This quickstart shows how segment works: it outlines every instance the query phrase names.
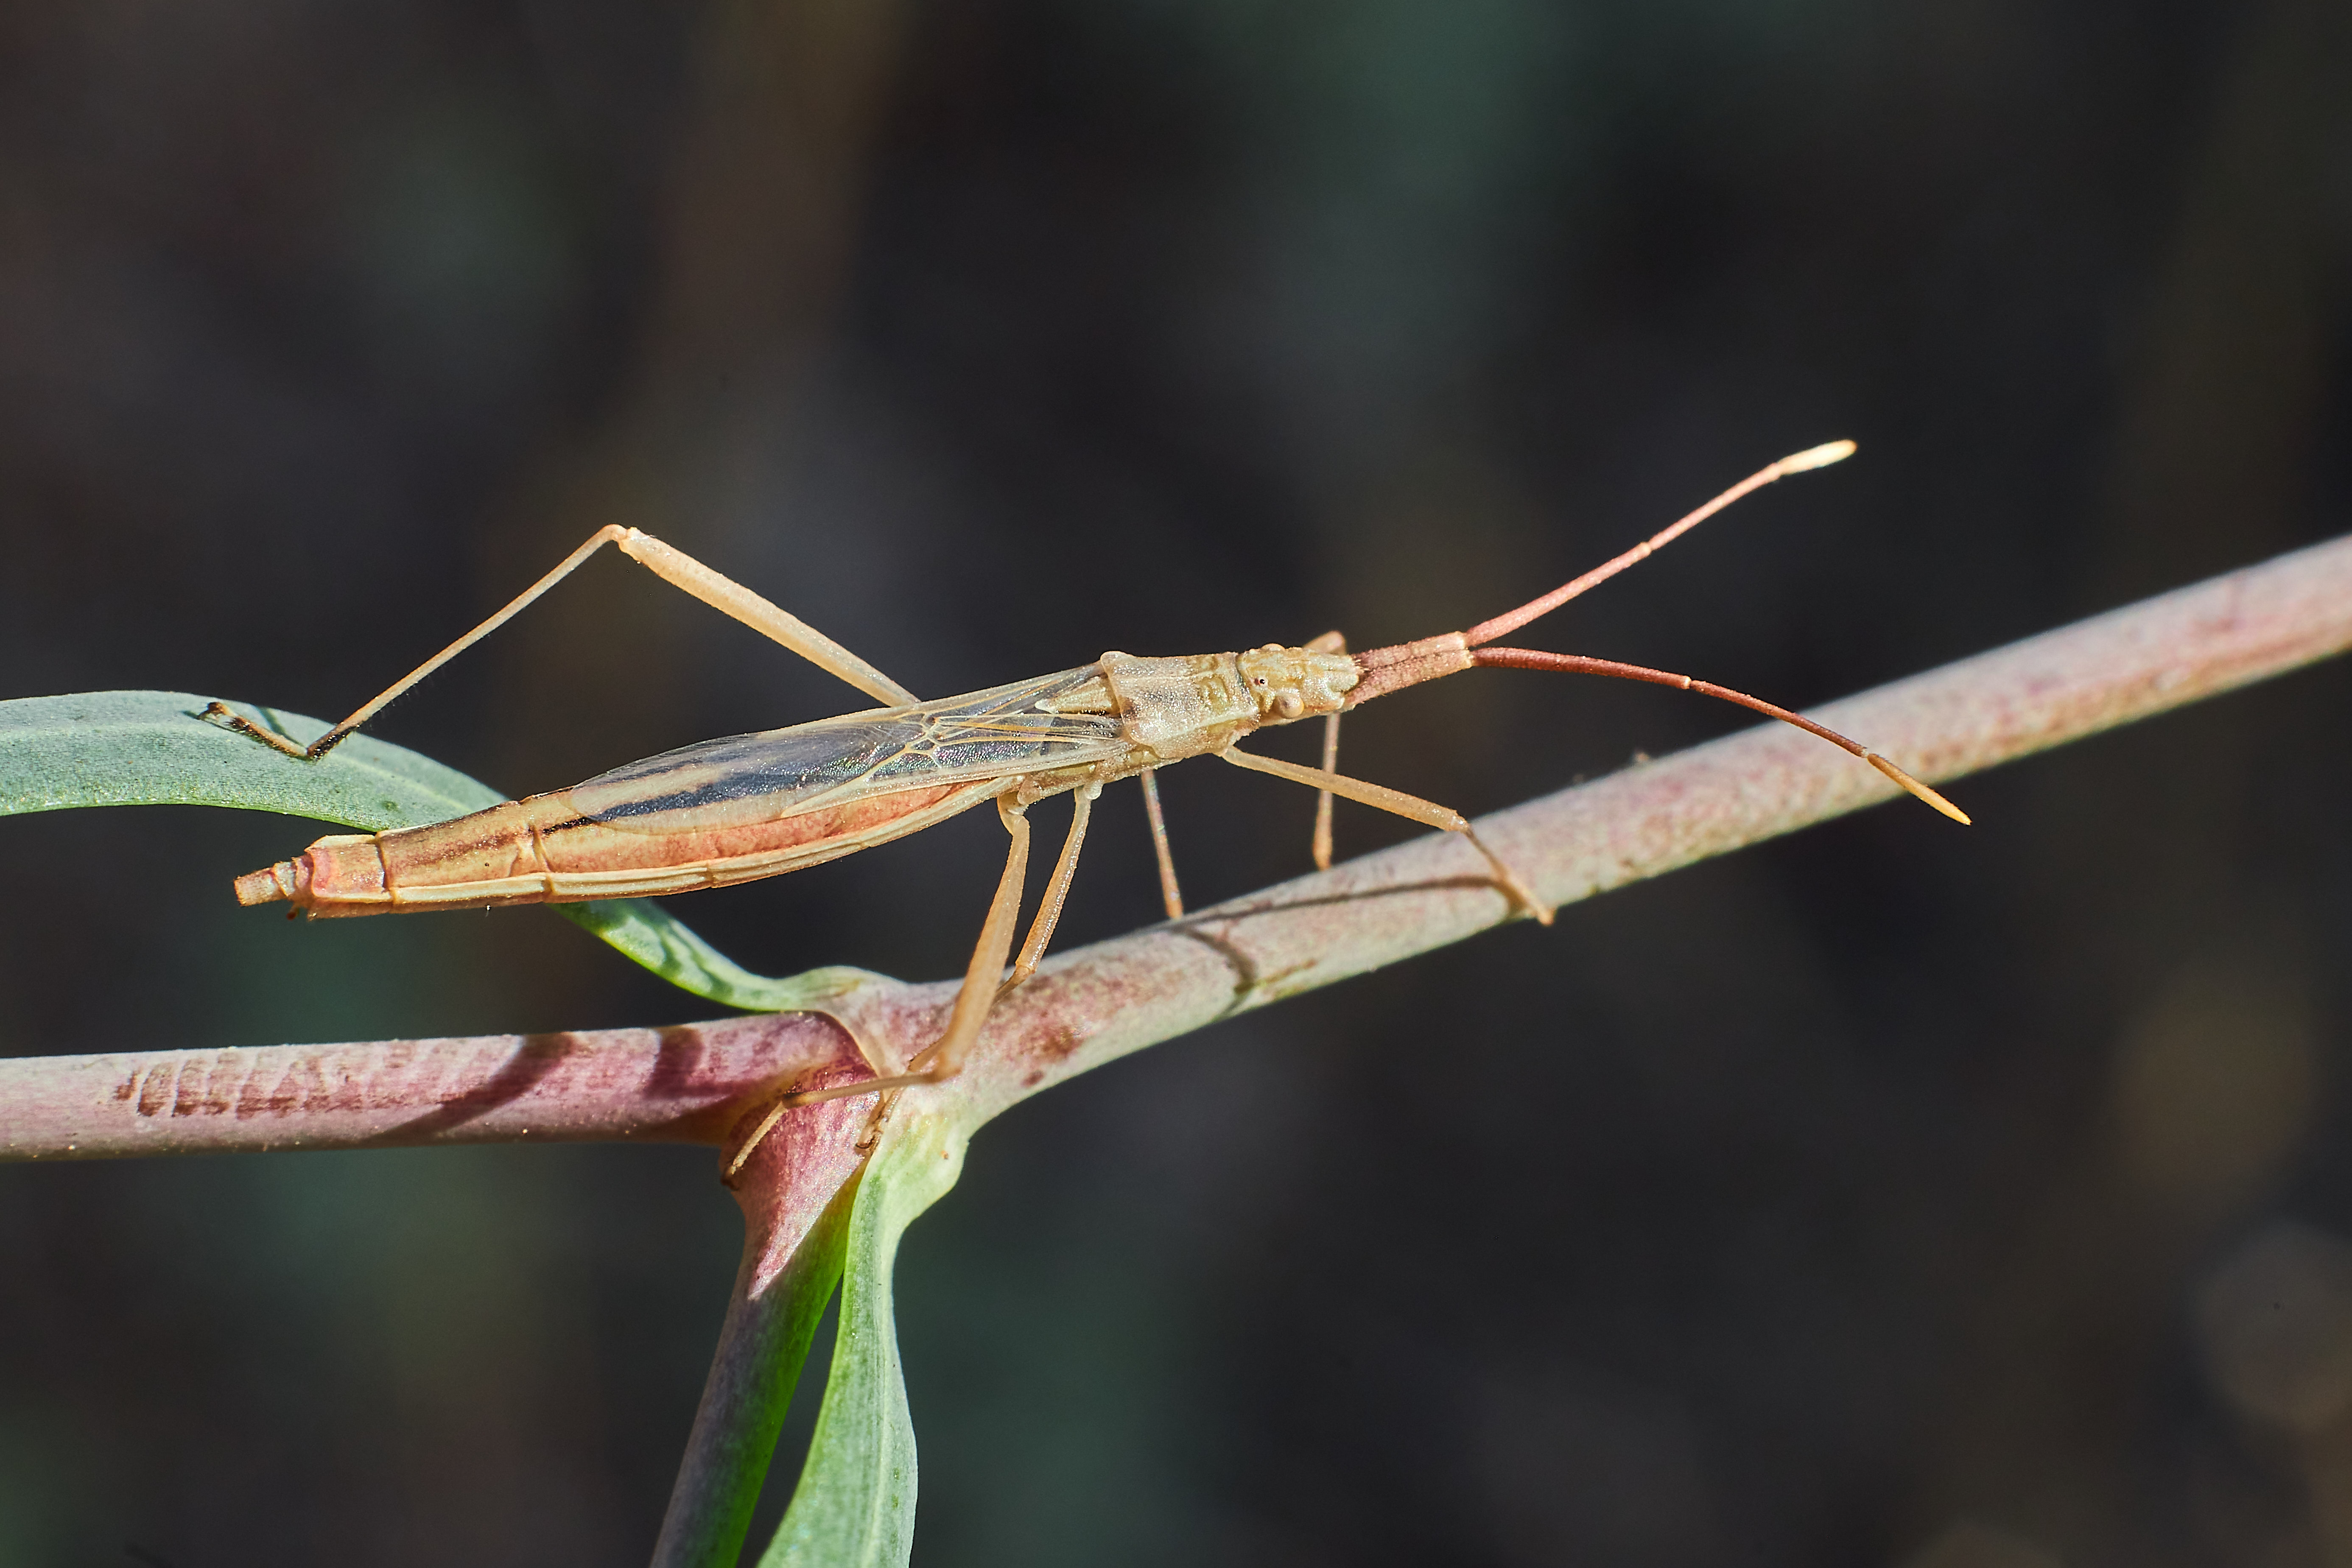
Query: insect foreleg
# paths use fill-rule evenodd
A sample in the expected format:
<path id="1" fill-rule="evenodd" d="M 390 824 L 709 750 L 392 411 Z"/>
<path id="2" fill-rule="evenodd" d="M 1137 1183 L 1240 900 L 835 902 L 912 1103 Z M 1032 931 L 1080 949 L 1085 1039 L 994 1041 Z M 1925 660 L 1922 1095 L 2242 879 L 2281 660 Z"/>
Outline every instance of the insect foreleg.
<path id="1" fill-rule="evenodd" d="M 1319 790 L 1311 844 L 1312 859 L 1318 870 L 1328 870 L 1331 865 L 1333 851 L 1332 820 L 1334 795 L 1328 789 Z M 1326 716 L 1321 767 L 1324 772 L 1336 774 L 1341 712 L 1335 710 Z M 1333 629 L 1305 645 L 1308 651 L 1337 654 L 1347 652 L 1344 634 Z"/>
<path id="2" fill-rule="evenodd" d="M 1551 924 L 1552 911 L 1500 858 L 1480 841 L 1465 818 L 1450 808 L 1384 786 L 1321 770 L 1247 753 L 1231 747 L 1215 754 L 1235 765 L 1339 795 L 1424 825 L 1462 835 L 1486 859 L 1498 885 L 1512 902 L 1542 924 Z"/>
<path id="3" fill-rule="evenodd" d="M 1328 870 L 1333 861 L 1333 794 L 1329 789 L 1319 790 L 1310 847 L 1313 861 L 1318 870 Z M 1321 761 L 1322 772 L 1336 773 L 1341 714 L 1335 711 L 1326 716 Z"/>
<path id="4" fill-rule="evenodd" d="M 1184 907 L 1173 864 L 1164 816 L 1156 784 L 1156 770 L 1146 768 L 1139 771 L 1139 776 L 1154 847 L 1164 908 L 1170 921 L 1183 919 Z"/>
<path id="5" fill-rule="evenodd" d="M 520 595 L 352 713 L 306 748 L 249 721 L 216 701 L 203 715 L 300 760 L 317 760 L 398 697 L 508 621 L 576 569 L 605 543 L 613 543 L 667 582 L 728 615 L 891 707 L 912 705 L 919 700 L 866 661 L 770 602 L 653 536 L 616 524 L 603 528 Z"/>

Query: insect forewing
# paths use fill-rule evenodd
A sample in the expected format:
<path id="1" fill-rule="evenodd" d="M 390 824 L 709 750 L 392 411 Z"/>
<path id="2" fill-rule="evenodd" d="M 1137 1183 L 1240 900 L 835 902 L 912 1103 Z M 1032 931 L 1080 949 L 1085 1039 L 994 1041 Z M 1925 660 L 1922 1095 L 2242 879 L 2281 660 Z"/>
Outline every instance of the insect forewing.
<path id="1" fill-rule="evenodd" d="M 739 826 L 852 802 L 865 796 L 1005 777 L 1116 757 L 1129 748 L 1117 720 L 1108 714 L 1053 712 L 1039 708 L 1099 676 L 1092 665 L 1054 675 L 918 705 L 709 741 L 616 768 L 566 792 L 581 816 L 624 828 L 666 833 Z"/>

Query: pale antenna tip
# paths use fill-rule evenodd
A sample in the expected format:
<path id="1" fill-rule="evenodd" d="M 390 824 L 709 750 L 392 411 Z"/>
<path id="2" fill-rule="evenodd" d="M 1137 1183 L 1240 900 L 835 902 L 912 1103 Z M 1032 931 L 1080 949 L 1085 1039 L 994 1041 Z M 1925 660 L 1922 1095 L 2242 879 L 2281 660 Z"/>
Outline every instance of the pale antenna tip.
<path id="1" fill-rule="evenodd" d="M 1936 790 L 1916 779 L 1897 766 L 1875 752 L 1865 752 L 1865 760 L 1890 780 L 1920 800 L 1951 819 L 1964 826 L 1972 825 L 1972 819 Z"/>
<path id="2" fill-rule="evenodd" d="M 1851 457 L 1858 449 L 1853 440 L 1844 439 L 1824 444 L 1784 458 L 1778 466 L 1783 473 L 1800 472 L 1829 466 Z"/>

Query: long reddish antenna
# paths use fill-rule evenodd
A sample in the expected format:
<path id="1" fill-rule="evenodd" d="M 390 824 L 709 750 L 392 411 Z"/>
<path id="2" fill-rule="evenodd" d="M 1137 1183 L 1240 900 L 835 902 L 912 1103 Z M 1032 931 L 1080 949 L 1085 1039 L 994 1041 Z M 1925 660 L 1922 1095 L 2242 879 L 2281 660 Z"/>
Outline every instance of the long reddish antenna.
<path id="1" fill-rule="evenodd" d="M 1388 692 L 1483 665 L 1591 674 L 1663 684 L 1729 701 L 1788 723 L 1844 749 L 1927 805 L 1963 825 L 1971 820 L 1942 795 L 1878 753 L 1797 713 L 1734 689 L 1667 671 L 1592 658 L 1517 648 L 1487 648 L 1483 646 L 1539 617 L 1643 560 L 1733 502 L 1786 475 L 1824 467 L 1851 456 L 1857 449 L 1851 440 L 1839 440 L 1787 457 L 1758 471 L 1640 544 L 1538 599 L 1465 630 L 1372 650 L 1358 655 L 1359 679 L 1344 704 L 1350 709 Z"/>
<path id="2" fill-rule="evenodd" d="M 1710 682 L 1671 672 L 1599 658 L 1526 649 L 1489 647 L 1472 652 L 1469 657 L 1475 666 L 1529 668 L 1605 676 L 1665 685 L 1729 701 L 1791 725 L 1837 745 L 1869 764 L 1896 784 L 1951 819 L 1967 826 L 1972 819 L 1941 795 L 1883 756 L 1847 737 L 1799 714 L 1748 694 Z"/>
<path id="3" fill-rule="evenodd" d="M 1782 458 L 1758 471 L 1640 544 L 1527 605 L 1480 624 L 1462 634 L 1468 647 L 1485 645 L 1547 614 L 1641 561 L 1732 503 L 1787 475 L 1825 467 L 1852 456 L 1857 449 L 1853 440 L 1835 440 Z"/>

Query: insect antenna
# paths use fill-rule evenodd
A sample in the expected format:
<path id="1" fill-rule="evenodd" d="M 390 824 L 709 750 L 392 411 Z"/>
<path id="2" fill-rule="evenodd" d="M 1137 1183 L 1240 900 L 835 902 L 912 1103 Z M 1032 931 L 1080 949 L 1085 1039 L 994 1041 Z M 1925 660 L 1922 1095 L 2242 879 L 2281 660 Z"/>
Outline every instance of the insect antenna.
<path id="1" fill-rule="evenodd" d="M 1780 706 L 1717 684 L 1671 672 L 1605 659 L 1528 649 L 1490 647 L 1473 650 L 1469 656 L 1475 666 L 1525 668 L 1596 675 L 1665 685 L 1728 701 L 1789 724 L 1837 745 L 1869 764 L 1903 789 L 1957 822 L 1967 826 L 1972 819 L 1937 791 L 1916 779 L 1886 758 L 1846 736 Z"/>
<path id="2" fill-rule="evenodd" d="M 1360 679 L 1345 703 L 1350 709 L 1384 693 L 1479 666 L 1528 668 L 1605 676 L 1666 685 L 1729 701 L 1788 723 L 1844 749 L 1927 805 L 1963 825 L 1971 820 L 1941 795 L 1884 757 L 1854 741 L 1786 709 L 1720 685 L 1666 671 L 1589 657 L 1485 646 L 1547 614 L 1642 561 L 1738 500 L 1785 476 L 1834 464 L 1855 452 L 1855 443 L 1841 439 L 1786 457 L 1751 475 L 1641 543 L 1546 595 L 1464 631 L 1367 651 L 1358 658 Z"/>
<path id="3" fill-rule="evenodd" d="M 1547 595 L 1503 615 L 1483 622 L 1462 634 L 1468 647 L 1486 645 L 1550 612 L 1640 562 L 1734 502 L 1787 475 L 1829 466 L 1853 455 L 1857 447 L 1852 440 L 1838 440 L 1781 458 L 1730 488 L 1647 540 Z"/>
<path id="4" fill-rule="evenodd" d="M 1367 651 L 1356 658 L 1360 678 L 1344 703 L 1349 709 L 1388 692 L 1472 668 L 1467 650 L 1491 642 L 1548 613 L 1643 560 L 1742 497 L 1787 475 L 1834 464 L 1853 453 L 1855 443 L 1840 439 L 1784 458 L 1751 475 L 1649 539 L 1545 595 L 1465 630 Z"/>

